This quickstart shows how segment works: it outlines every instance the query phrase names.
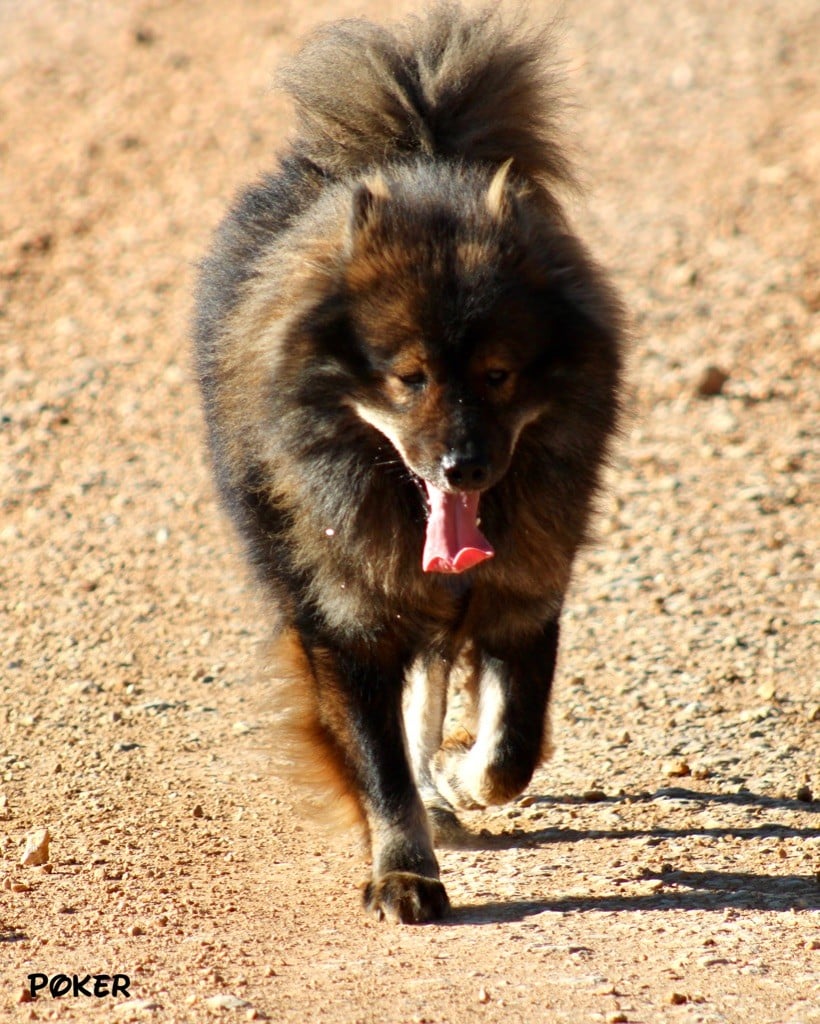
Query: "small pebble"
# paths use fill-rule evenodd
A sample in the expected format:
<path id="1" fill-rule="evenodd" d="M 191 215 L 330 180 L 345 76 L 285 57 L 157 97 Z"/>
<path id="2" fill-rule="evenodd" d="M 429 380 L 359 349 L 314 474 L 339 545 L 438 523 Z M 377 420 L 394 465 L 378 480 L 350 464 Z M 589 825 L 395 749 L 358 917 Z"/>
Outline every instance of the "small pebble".
<path id="1" fill-rule="evenodd" d="M 686 761 L 680 760 L 681 761 L 667 762 L 664 766 L 664 775 L 668 777 L 683 777 L 691 775 L 691 767 Z"/>
<path id="2" fill-rule="evenodd" d="M 24 851 L 20 863 L 26 866 L 41 866 L 49 861 L 49 846 L 51 838 L 47 829 L 38 829 L 28 834 Z"/>
<path id="3" fill-rule="evenodd" d="M 796 795 L 796 799 L 801 802 L 808 803 L 813 803 L 813 794 L 811 788 L 807 783 L 798 788 Z"/>
<path id="4" fill-rule="evenodd" d="M 776 695 L 776 688 L 772 682 L 767 682 L 758 687 L 757 692 L 758 696 L 767 701 L 772 701 Z"/>
<path id="5" fill-rule="evenodd" d="M 143 46 L 151 46 L 156 40 L 156 32 L 151 28 L 146 26 L 137 28 L 134 32 L 133 37 L 136 43 Z"/>
<path id="6" fill-rule="evenodd" d="M 697 384 L 696 390 L 698 395 L 702 397 L 713 397 L 721 394 L 724 386 L 729 379 L 729 374 L 722 369 L 714 365 L 710 365 L 703 372 Z"/>
<path id="7" fill-rule="evenodd" d="M 675 267 L 669 272 L 668 279 L 669 285 L 674 288 L 678 288 L 695 284 L 698 278 L 697 269 L 686 263 L 681 263 Z"/>
<path id="8" fill-rule="evenodd" d="M 667 997 L 667 1002 L 672 1005 L 683 1005 L 688 1002 L 688 998 L 685 994 L 675 991 L 671 991 Z"/>
<path id="9" fill-rule="evenodd" d="M 235 1010 L 249 1008 L 250 1003 L 231 994 L 226 993 L 224 994 L 219 994 L 209 997 L 204 1000 L 205 1005 L 212 1009 L 233 1009 Z"/>
<path id="10" fill-rule="evenodd" d="M 486 1004 L 489 1002 L 490 998 L 488 993 L 486 989 L 482 987 L 479 990 L 478 995 L 478 999 L 479 1003 Z"/>
<path id="11" fill-rule="evenodd" d="M 135 1013 L 146 1012 L 152 1012 L 160 1009 L 160 1004 L 150 998 L 144 998 L 142 999 L 132 999 L 117 1003 L 113 1008 L 114 1013 L 125 1015 L 131 1015 Z"/>
<path id="12" fill-rule="evenodd" d="M 694 79 L 694 73 L 692 68 L 689 64 L 681 63 L 672 69 L 668 79 L 670 86 L 679 91 L 687 91 L 691 86 Z"/>

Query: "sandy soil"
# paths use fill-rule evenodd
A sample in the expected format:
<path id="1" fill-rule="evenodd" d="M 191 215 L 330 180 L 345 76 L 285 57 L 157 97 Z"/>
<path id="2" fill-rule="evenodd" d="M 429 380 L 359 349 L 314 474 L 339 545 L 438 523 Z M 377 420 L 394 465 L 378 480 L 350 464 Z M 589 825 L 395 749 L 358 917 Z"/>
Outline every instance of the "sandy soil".
<path id="1" fill-rule="evenodd" d="M 197 4 L 192 1 L 10 0 L 0 6 L 0 631 L 0 1018 L 13 1020 L 264 1019 L 288 1022 L 820 1022 L 820 700 L 815 590 L 820 279 L 818 66 L 820 13 L 814 0 L 751 0 L 743 4 L 595 0 L 567 5 L 563 51 L 576 104 L 571 123 L 590 196 L 573 207 L 575 220 L 623 288 L 635 320 L 632 417 L 595 544 L 582 560 L 567 612 L 554 721 L 558 753 L 516 805 L 468 820 L 488 834 L 482 849 L 443 852 L 443 871 L 456 911 L 446 924 L 421 928 L 381 926 L 361 915 L 356 887 L 366 874 L 356 836 L 329 834 L 295 814 L 293 794 L 269 775 L 264 681 L 255 670 L 255 647 L 265 632 L 208 478 L 187 330 L 195 263 L 234 189 L 270 165 L 290 114 L 273 87 L 274 68 L 310 25 L 345 12 L 383 13 L 375 2 Z M 128 975 L 128 995 L 22 999 L 33 974 Z M 20 864 L 27 834 L 44 827 L 52 838 L 46 866 Z M 717 395 L 697 393 L 709 364 L 729 375 Z"/>

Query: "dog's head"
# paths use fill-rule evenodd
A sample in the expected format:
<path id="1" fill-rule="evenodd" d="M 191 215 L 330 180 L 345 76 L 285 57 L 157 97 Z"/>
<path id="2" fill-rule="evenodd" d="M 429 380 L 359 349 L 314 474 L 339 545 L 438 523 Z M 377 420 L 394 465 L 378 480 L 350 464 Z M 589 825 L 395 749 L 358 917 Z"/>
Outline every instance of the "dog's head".
<path id="1" fill-rule="evenodd" d="M 343 408 L 390 442 L 405 466 L 425 488 L 430 507 L 423 567 L 437 571 L 461 571 L 491 556 L 494 549 L 477 527 L 480 494 L 498 485 L 510 471 L 525 436 L 541 473 L 550 449 L 558 461 L 585 448 L 592 472 L 615 419 L 618 361 L 618 303 L 551 201 L 511 181 L 507 164 L 493 175 L 477 169 L 426 166 L 422 163 L 360 184 L 347 199 L 348 226 L 341 263 L 335 263 L 336 286 L 320 317 L 315 309 L 309 316 L 315 348 L 311 378 L 319 384 L 308 406 Z"/>
<path id="2" fill-rule="evenodd" d="M 506 164 L 494 176 L 427 172 L 389 182 L 380 177 L 359 186 L 353 197 L 350 255 L 346 271 L 346 303 L 351 333 L 367 367 L 350 402 L 358 415 L 388 438 L 410 470 L 429 485 L 449 493 L 484 491 L 498 483 L 509 469 L 521 434 L 529 425 L 555 411 L 567 387 L 578 386 L 608 330 L 606 309 L 598 309 L 593 270 L 580 246 L 557 217 L 553 223 L 510 183 Z"/>

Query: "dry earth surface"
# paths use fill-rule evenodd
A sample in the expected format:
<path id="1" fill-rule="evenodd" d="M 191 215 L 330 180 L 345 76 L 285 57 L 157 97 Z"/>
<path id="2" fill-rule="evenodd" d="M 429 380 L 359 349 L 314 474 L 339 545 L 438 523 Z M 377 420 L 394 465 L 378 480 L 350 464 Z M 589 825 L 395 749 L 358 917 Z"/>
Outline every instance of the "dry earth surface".
<path id="1" fill-rule="evenodd" d="M 210 484 L 187 332 L 195 265 L 233 190 L 271 165 L 291 113 L 272 85 L 276 66 L 314 24 L 345 13 L 387 14 L 374 0 L 307 3 L 9 0 L 0 5 L 0 478 L 0 1018 L 12 1020 L 431 1022 L 820 1022 L 820 702 L 815 590 L 820 260 L 818 213 L 820 10 L 814 0 L 567 2 L 562 47 L 573 96 L 572 131 L 590 194 L 573 205 L 574 219 L 623 289 L 634 318 L 631 417 L 595 545 L 583 556 L 568 606 L 554 717 L 558 753 L 516 805 L 468 818 L 482 845 L 441 855 L 455 913 L 440 927 L 389 927 L 363 917 L 356 887 L 366 873 L 357 837 L 330 834 L 294 814 L 295 796 L 268 771 L 265 687 L 253 660 L 265 630 Z M 23 999 L 30 974 L 127 974 L 129 995 Z M 51 860 L 41 867 L 20 864 L 27 834 L 48 827 Z M 698 393 L 708 365 L 728 375 L 709 397 Z"/>

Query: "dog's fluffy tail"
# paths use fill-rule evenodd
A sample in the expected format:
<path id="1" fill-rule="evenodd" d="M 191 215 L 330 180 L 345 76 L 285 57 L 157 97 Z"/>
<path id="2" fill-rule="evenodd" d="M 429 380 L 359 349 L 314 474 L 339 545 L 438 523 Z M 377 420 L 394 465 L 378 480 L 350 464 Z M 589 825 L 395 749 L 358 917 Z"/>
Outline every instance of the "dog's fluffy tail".
<path id="1" fill-rule="evenodd" d="M 424 18 L 414 18 L 393 32 L 361 20 L 342 21 L 320 29 L 283 73 L 283 84 L 295 101 L 299 118 L 295 150 L 331 177 L 344 177 L 387 162 L 423 156 L 499 165 L 512 158 L 516 173 L 544 185 L 573 183 L 572 172 L 558 144 L 558 85 L 550 29 L 534 32 L 503 16 L 495 3 L 479 12 L 467 12 L 454 2 L 440 0 Z"/>

